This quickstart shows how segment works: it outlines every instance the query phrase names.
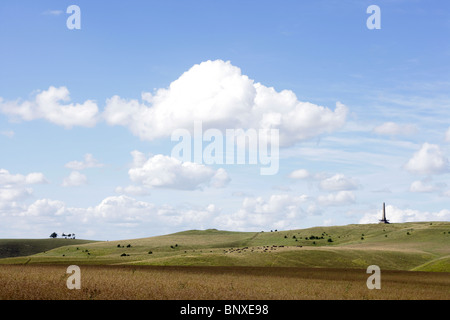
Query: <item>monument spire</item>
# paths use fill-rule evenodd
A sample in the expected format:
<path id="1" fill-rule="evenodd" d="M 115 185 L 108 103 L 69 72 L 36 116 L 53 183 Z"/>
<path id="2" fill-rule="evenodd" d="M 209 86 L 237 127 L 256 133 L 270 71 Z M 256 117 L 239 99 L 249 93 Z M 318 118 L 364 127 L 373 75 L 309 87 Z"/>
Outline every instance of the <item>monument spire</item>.
<path id="1" fill-rule="evenodd" d="M 385 203 L 383 201 L 383 212 L 382 219 L 378 221 L 380 221 L 380 223 L 389 224 L 389 220 L 386 219 Z"/>

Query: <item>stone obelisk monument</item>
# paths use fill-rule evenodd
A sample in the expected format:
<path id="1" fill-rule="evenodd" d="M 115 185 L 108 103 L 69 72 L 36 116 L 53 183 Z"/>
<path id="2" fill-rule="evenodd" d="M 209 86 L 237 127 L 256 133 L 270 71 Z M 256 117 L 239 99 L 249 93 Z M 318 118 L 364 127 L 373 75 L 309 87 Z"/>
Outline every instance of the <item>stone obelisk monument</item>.
<path id="1" fill-rule="evenodd" d="M 383 201 L 383 213 L 382 218 L 383 219 L 379 220 L 379 223 L 389 224 L 389 220 L 386 219 L 385 203 Z"/>

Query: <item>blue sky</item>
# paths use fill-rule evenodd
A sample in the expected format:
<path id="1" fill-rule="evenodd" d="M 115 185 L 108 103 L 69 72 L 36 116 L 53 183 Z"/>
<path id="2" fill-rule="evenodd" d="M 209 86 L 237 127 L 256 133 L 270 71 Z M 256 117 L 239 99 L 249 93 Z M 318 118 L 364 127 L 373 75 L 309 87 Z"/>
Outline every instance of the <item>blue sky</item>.
<path id="1" fill-rule="evenodd" d="M 426 220 L 450 220 L 450 185 L 449 181 L 450 130 L 450 5 L 443 1 L 127 1 L 5 1 L 0 2 L 0 219 L 0 238 L 46 237 L 53 232 L 76 233 L 79 238 L 114 239 L 149 236 L 189 229 L 259 230 L 302 228 L 320 225 L 340 225 L 354 223 L 376 223 L 381 214 L 382 203 L 386 201 L 389 218 L 394 222 Z M 261 176 L 258 165 L 211 165 L 179 162 L 170 155 L 175 143 L 169 138 L 176 127 L 191 130 L 194 121 L 202 121 L 205 128 L 257 130 L 266 124 L 281 131 L 279 170 L 275 176 Z M 78 4 L 81 14 L 81 30 L 69 30 L 66 25 L 68 6 Z M 379 5 L 382 29 L 369 30 L 366 25 L 369 5 Z"/>

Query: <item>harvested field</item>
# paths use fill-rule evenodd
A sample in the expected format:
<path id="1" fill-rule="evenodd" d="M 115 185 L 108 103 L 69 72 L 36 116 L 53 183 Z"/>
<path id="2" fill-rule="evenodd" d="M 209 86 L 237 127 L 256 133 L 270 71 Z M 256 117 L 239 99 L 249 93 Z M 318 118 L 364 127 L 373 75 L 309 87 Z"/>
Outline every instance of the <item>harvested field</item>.
<path id="1" fill-rule="evenodd" d="M 276 267 L 170 267 L 138 266 L 103 266 L 87 265 L 81 266 L 81 289 L 68 290 L 66 283 L 69 276 L 66 272 L 67 266 L 57 265 L 0 265 L 0 300 L 188 300 L 329 300 L 333 299 L 354 300 L 378 299 L 391 300 L 448 300 L 450 296 L 450 273 L 441 272 L 381 271 L 381 290 L 369 290 L 366 285 L 368 274 L 362 269 L 298 268 Z"/>

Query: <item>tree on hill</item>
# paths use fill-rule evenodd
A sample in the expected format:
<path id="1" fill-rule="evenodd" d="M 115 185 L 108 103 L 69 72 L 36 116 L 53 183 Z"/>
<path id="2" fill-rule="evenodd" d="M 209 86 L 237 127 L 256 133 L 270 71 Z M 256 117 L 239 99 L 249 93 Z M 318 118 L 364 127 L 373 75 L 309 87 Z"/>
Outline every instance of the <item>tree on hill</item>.
<path id="1" fill-rule="evenodd" d="M 58 236 L 56 232 L 54 232 L 49 236 L 52 238 L 56 238 Z"/>
<path id="2" fill-rule="evenodd" d="M 66 239 L 75 239 L 75 233 L 69 234 L 62 233 L 62 237 L 64 237 Z"/>

